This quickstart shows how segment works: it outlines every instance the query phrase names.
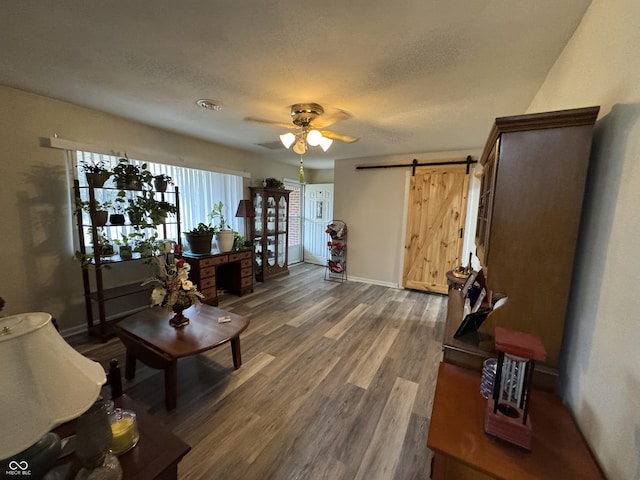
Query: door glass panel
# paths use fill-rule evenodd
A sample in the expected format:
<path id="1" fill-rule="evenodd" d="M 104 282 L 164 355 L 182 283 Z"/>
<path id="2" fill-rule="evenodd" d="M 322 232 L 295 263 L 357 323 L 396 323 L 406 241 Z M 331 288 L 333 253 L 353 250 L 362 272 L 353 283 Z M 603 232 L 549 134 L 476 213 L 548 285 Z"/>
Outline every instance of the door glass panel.
<path id="1" fill-rule="evenodd" d="M 267 208 L 266 217 L 267 233 L 276 233 L 276 202 L 273 196 L 267 196 Z"/>
<path id="2" fill-rule="evenodd" d="M 277 263 L 279 267 L 284 267 L 285 263 L 286 255 L 286 233 L 282 233 L 278 235 Z"/>

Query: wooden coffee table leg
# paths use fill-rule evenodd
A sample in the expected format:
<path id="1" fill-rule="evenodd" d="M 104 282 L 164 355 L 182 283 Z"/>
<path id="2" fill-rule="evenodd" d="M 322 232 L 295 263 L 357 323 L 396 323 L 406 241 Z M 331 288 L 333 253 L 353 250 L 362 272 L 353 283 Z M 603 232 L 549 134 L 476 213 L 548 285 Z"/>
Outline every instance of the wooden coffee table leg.
<path id="1" fill-rule="evenodd" d="M 177 360 L 172 361 L 174 362 L 169 363 L 165 369 L 165 399 L 166 409 L 169 410 L 175 409 L 177 404 Z"/>
<path id="2" fill-rule="evenodd" d="M 136 363 L 136 358 L 134 354 L 128 347 L 126 350 L 125 379 L 130 380 L 135 377 Z"/>
<path id="3" fill-rule="evenodd" d="M 242 363 L 241 356 L 240 339 L 238 335 L 237 337 L 230 339 L 232 349 L 232 353 L 234 368 L 237 369 L 241 366 Z"/>

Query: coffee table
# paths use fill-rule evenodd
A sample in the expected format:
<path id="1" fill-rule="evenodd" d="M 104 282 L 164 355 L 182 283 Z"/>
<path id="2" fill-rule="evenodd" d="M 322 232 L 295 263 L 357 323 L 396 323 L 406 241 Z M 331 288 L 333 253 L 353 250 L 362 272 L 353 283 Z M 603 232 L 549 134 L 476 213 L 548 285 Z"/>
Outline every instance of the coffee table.
<path id="1" fill-rule="evenodd" d="M 134 379 L 137 359 L 150 367 L 165 370 L 165 402 L 167 410 L 175 409 L 177 402 L 177 362 L 179 358 L 197 354 L 230 342 L 234 366 L 237 370 L 241 365 L 240 335 L 249 325 L 249 319 L 206 304 L 201 304 L 190 307 L 183 314 L 190 320 L 189 324 L 180 328 L 175 328 L 169 325 L 169 321 L 174 314 L 157 306 L 134 314 L 120 321 L 114 329 L 126 348 L 125 378 Z M 231 319 L 228 323 L 219 323 L 218 319 L 227 316 Z"/>

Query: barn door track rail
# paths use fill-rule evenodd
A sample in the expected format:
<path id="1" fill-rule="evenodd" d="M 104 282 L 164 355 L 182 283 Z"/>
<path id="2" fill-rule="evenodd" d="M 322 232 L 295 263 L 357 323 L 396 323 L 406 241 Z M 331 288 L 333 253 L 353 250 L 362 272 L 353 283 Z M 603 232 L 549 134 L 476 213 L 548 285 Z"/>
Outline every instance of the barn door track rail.
<path id="1" fill-rule="evenodd" d="M 466 165 L 466 174 L 469 174 L 471 165 L 477 163 L 477 160 L 473 160 L 469 154 L 464 160 L 450 160 L 438 162 L 424 163 L 419 163 L 417 159 L 413 159 L 412 163 L 408 164 L 383 164 L 361 165 L 356 166 L 357 170 L 387 168 L 401 168 L 412 167 L 412 176 L 415 176 L 416 170 L 417 167 L 426 166 L 460 165 Z"/>

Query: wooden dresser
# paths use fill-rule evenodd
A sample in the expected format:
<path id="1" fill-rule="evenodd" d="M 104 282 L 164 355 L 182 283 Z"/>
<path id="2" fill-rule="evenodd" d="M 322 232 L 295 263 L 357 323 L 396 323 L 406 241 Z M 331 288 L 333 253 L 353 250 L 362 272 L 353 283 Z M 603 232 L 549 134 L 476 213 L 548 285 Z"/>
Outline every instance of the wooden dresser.
<path id="1" fill-rule="evenodd" d="M 196 284 L 199 291 L 205 296 L 203 302 L 214 306 L 218 306 L 218 294 L 221 289 L 240 296 L 245 293 L 252 292 L 254 280 L 253 269 L 253 249 L 248 248 L 235 251 L 220 253 L 212 253 L 208 255 L 196 255 L 185 253 L 184 258 L 191 266 L 189 278 Z"/>
<path id="2" fill-rule="evenodd" d="M 569 297 L 594 125 L 599 111 L 599 106 L 561 111 L 506 117 L 496 119 L 480 160 L 482 178 L 476 236 L 477 255 L 483 267 L 487 290 L 506 295 L 508 300 L 505 306 L 490 313 L 478 332 L 454 339 L 453 334 L 463 320 L 463 300 L 455 288 L 450 290 L 444 342 L 444 359 L 448 362 L 479 370 L 484 359 L 493 355 L 493 330 L 498 326 L 534 334 L 542 340 L 547 352 L 547 361 L 537 365 L 537 371 L 547 377 L 544 381 L 551 387 L 555 385 Z"/>

